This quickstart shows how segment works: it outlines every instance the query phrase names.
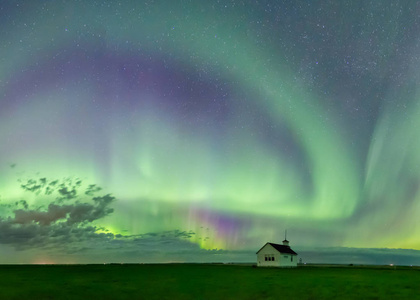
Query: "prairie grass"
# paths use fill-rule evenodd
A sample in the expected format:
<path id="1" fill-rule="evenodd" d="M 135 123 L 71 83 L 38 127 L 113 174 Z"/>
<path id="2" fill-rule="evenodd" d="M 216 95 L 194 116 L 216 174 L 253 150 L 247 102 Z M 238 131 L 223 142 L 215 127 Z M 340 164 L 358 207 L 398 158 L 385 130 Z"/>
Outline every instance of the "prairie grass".
<path id="1" fill-rule="evenodd" d="M 420 270 L 415 268 L 353 267 L 299 267 L 294 269 L 258 268 L 242 265 L 195 264 L 164 264 L 146 265 L 0 265 L 0 299 L 173 299 L 278 299 L 283 297 L 287 299 L 420 299 Z"/>

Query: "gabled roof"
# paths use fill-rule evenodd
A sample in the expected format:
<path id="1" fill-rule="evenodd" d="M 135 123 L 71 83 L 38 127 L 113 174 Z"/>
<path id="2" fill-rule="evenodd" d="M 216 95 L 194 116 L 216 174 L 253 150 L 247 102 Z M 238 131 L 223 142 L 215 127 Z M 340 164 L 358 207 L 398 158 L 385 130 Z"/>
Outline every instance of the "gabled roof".
<path id="1" fill-rule="evenodd" d="M 296 255 L 298 254 L 289 247 L 291 246 L 277 244 L 273 243 L 266 243 L 261 249 L 257 251 L 257 255 L 267 244 L 269 244 L 273 247 L 279 252 L 282 253 L 286 253 L 294 255 Z"/>

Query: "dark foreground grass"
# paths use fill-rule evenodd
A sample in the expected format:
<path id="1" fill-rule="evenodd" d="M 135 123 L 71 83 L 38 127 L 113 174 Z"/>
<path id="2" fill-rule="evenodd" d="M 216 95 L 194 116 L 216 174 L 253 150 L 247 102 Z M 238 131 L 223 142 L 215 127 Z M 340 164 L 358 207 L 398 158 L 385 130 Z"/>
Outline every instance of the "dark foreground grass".
<path id="1" fill-rule="evenodd" d="M 190 264 L 166 264 L 161 265 L 36 265 L 30 266 L 6 265 L 0 266 L 0 299 L 173 299 L 277 299 L 281 298 L 290 299 L 420 299 L 420 270 L 408 268 L 389 269 L 385 268 L 366 268 L 349 267 L 345 268 L 317 267 L 304 267 L 293 269 L 255 268 L 250 266 Z"/>

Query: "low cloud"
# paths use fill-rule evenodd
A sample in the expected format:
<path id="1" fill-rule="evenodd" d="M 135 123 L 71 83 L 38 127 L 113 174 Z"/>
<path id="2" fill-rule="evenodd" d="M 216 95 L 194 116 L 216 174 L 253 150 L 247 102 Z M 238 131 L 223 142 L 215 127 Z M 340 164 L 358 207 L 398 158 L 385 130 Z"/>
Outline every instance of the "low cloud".
<path id="1" fill-rule="evenodd" d="M 48 206 L 35 207 L 24 200 L 17 201 L 14 205 L 5 205 L 4 208 L 10 210 L 7 217 L 0 217 L 0 244 L 6 244 L 14 246 L 18 250 L 22 250 L 35 247 L 42 248 L 42 247 L 61 246 L 76 242 L 86 241 L 93 238 L 106 239 L 115 238 L 111 233 L 104 234 L 92 223 L 111 214 L 114 210 L 110 206 L 116 198 L 109 194 L 98 196 L 94 195 L 102 189 L 91 186 L 86 189 L 90 197 L 86 197 L 86 193 L 80 193 L 79 190 L 84 188 L 81 179 L 48 180 L 44 177 L 37 179 L 29 179 L 19 185 L 26 191 L 34 194 L 38 197 L 42 197 L 43 201 L 50 199 Z M 84 196 L 78 197 L 79 193 Z"/>
<path id="2" fill-rule="evenodd" d="M 354 248 L 342 247 L 314 248 L 304 247 L 299 250 L 297 246 L 295 250 L 304 263 L 345 264 L 379 265 L 387 265 L 391 264 L 398 265 L 420 265 L 420 250 L 406 249 L 378 248 Z"/>
<path id="3" fill-rule="evenodd" d="M 86 255 L 92 259 L 96 253 L 108 256 L 113 253 L 118 256 L 131 255 L 139 257 L 139 253 L 153 255 L 164 255 L 164 253 L 201 252 L 200 248 L 188 240 L 196 233 L 189 231 L 176 230 L 157 232 L 151 232 L 135 235 L 113 234 L 103 227 L 96 225 L 96 221 L 103 219 L 113 213 L 112 205 L 117 199 L 110 194 L 98 195 L 103 189 L 95 184 L 86 185 L 78 178 L 68 178 L 61 180 L 52 180 L 42 177 L 37 179 L 30 179 L 20 182 L 20 187 L 27 192 L 34 194 L 43 204 L 47 199 L 47 205 L 39 206 L 30 205 L 24 200 L 19 200 L 12 204 L 3 204 L 6 217 L 0 217 L 0 244 L 11 246 L 16 250 L 29 252 L 40 251 L 53 255 L 60 253 L 71 256 Z"/>

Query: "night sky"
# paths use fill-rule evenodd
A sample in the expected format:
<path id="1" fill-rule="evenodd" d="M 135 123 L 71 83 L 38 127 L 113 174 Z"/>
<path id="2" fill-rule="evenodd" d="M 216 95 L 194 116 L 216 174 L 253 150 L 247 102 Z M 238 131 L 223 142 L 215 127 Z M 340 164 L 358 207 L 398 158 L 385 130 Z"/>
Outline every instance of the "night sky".
<path id="1" fill-rule="evenodd" d="M 391 263 L 394 254 L 406 257 L 399 262 L 420 264 L 420 206 L 420 5 L 415 1 L 208 1 L 28 1 L 0 1 L 0 263 L 170 262 L 175 261 L 253 261 L 257 250 L 266 242 L 282 242 L 286 228 L 292 248 L 307 260 L 329 261 L 317 255 L 328 252 L 333 261 Z"/>

